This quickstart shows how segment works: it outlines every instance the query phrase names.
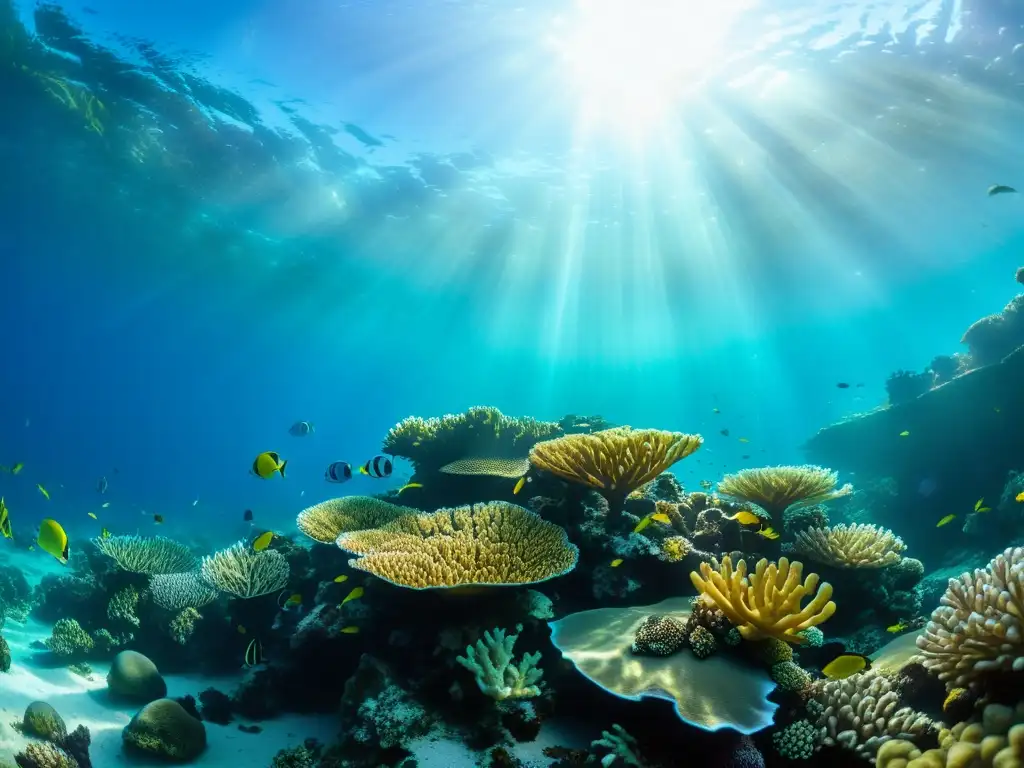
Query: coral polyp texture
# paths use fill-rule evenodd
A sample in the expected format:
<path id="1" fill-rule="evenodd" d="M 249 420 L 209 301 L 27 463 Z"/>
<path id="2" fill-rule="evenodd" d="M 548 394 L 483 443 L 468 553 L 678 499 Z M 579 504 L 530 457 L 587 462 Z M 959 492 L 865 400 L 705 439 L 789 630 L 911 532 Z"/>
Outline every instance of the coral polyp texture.
<path id="1" fill-rule="evenodd" d="M 118 567 L 125 571 L 149 575 L 175 573 L 193 570 L 197 564 L 197 559 L 185 545 L 164 537 L 143 537 L 132 535 L 120 535 L 105 537 L 97 537 L 91 541 L 103 554 L 114 560 Z"/>
<path id="2" fill-rule="evenodd" d="M 676 652 L 685 645 L 687 640 L 686 625 L 672 616 L 653 615 L 646 618 L 637 629 L 631 648 L 632 652 L 636 654 L 646 654 L 658 656 L 666 656 Z"/>
<path id="3" fill-rule="evenodd" d="M 215 600 L 219 592 L 207 584 L 198 570 L 189 572 L 154 575 L 150 582 L 150 590 L 154 603 L 168 611 L 180 611 L 186 608 L 200 608 Z"/>
<path id="4" fill-rule="evenodd" d="M 935 609 L 917 643 L 925 667 L 950 687 L 964 687 L 976 682 L 982 674 L 999 671 L 1024 671 L 1024 547 L 1007 549 L 991 561 L 986 567 L 950 580 L 940 606 Z"/>
<path id="5" fill-rule="evenodd" d="M 521 477 L 529 471 L 530 465 L 529 459 L 524 457 L 520 459 L 512 458 L 466 458 L 454 461 L 440 468 L 441 473 L 456 475 L 469 475 L 517 478 Z"/>
<path id="6" fill-rule="evenodd" d="M 755 504 L 763 509 L 773 519 L 779 518 L 785 510 L 791 507 L 822 503 L 850 493 L 853 489 L 849 484 L 837 489 L 838 475 L 835 471 L 812 465 L 796 466 L 778 466 L 747 469 L 724 477 L 718 484 L 718 493 L 742 503 Z"/>
<path id="7" fill-rule="evenodd" d="M 819 584 L 818 574 L 810 574 L 803 580 L 803 563 L 781 558 L 777 564 L 764 559 L 758 562 L 753 573 L 748 575 L 746 561 L 740 560 L 734 568 L 730 556 L 725 556 L 721 561 L 701 562 L 700 573 L 691 572 L 691 581 L 705 599 L 719 608 L 747 641 L 774 637 L 798 645 L 807 641 L 799 632 L 827 621 L 835 613 L 836 605 L 831 601 L 832 587 L 827 583 Z M 811 601 L 801 608 L 802 599 L 812 595 Z"/>
<path id="8" fill-rule="evenodd" d="M 530 450 L 530 462 L 538 469 L 549 472 L 563 479 L 595 488 L 609 497 L 625 498 L 628 494 L 655 479 L 677 462 L 693 453 L 702 445 L 703 438 L 699 435 L 648 429 L 633 429 L 629 427 L 619 427 L 588 434 L 574 434 L 538 443 Z"/>
<path id="9" fill-rule="evenodd" d="M 466 656 L 457 657 L 457 662 L 474 674 L 479 689 L 490 698 L 500 701 L 508 699 L 532 698 L 540 695 L 543 672 L 537 665 L 541 658 L 540 652 L 526 653 L 518 663 L 514 662 L 512 651 L 518 635 L 507 635 L 503 629 L 495 629 L 484 633 L 484 638 L 466 648 Z"/>
<path id="10" fill-rule="evenodd" d="M 289 565 L 284 556 L 273 550 L 254 551 L 252 547 L 241 541 L 231 547 L 203 558 L 200 569 L 202 578 L 212 587 L 240 598 L 253 598 L 283 589 L 289 579 Z"/>
<path id="11" fill-rule="evenodd" d="M 873 760 L 880 746 L 891 739 L 912 740 L 934 731 L 937 726 L 930 718 L 908 707 L 901 707 L 895 679 L 870 670 L 844 679 L 817 683 L 814 697 L 824 707 L 815 724 L 823 730 L 823 744 L 836 745 L 856 752 L 868 760 Z"/>
<path id="12" fill-rule="evenodd" d="M 795 533 L 794 547 L 797 552 L 814 561 L 839 568 L 883 568 L 900 562 L 902 552 L 905 548 L 904 542 L 890 530 L 870 524 L 843 524 L 826 528 L 809 528 Z"/>
<path id="13" fill-rule="evenodd" d="M 341 534 L 346 532 L 382 526 L 404 515 L 418 513 L 416 509 L 395 505 L 369 496 L 350 496 L 327 500 L 302 510 L 298 515 L 296 520 L 299 530 L 307 536 L 322 543 L 334 543 Z"/>
<path id="14" fill-rule="evenodd" d="M 534 584 L 568 573 L 576 566 L 578 551 L 562 528 L 519 506 L 504 502 L 490 502 L 474 505 L 404 516 L 380 528 L 342 534 L 336 542 L 340 549 L 360 557 L 349 561 L 350 566 L 370 573 L 399 586 L 416 589 Z"/>

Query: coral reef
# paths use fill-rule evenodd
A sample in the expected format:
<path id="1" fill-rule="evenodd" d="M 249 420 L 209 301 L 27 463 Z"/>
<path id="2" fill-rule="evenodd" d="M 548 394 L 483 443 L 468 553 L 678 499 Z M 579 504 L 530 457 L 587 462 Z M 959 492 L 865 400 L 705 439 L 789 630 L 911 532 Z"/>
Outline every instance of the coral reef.
<path id="1" fill-rule="evenodd" d="M 773 735 L 773 742 L 776 750 L 780 756 L 792 760 L 806 760 L 812 757 L 821 744 L 821 729 L 807 720 L 797 720 Z"/>
<path id="2" fill-rule="evenodd" d="M 631 648 L 632 652 L 636 654 L 649 654 L 659 656 L 667 656 L 684 647 L 687 641 L 686 625 L 671 616 L 653 615 L 646 618 L 637 629 Z"/>
<path id="3" fill-rule="evenodd" d="M 778 466 L 749 469 L 725 476 L 718 484 L 718 493 L 742 503 L 759 506 L 771 520 L 782 520 L 785 512 L 792 507 L 819 504 L 848 494 L 853 489 L 848 485 L 835 489 L 839 478 L 835 472 L 821 467 L 808 465 L 804 466 Z"/>
<path id="4" fill-rule="evenodd" d="M 95 642 L 76 620 L 64 618 L 57 621 L 53 627 L 51 637 L 45 640 L 45 645 L 50 652 L 64 660 L 70 660 L 81 657 L 87 654 L 93 649 Z"/>
<path id="5" fill-rule="evenodd" d="M 333 544 L 340 535 L 347 532 L 381 527 L 404 515 L 417 514 L 419 510 L 392 504 L 372 497 L 362 496 L 348 496 L 327 500 L 302 510 L 297 517 L 297 525 L 300 531 L 310 538 L 321 543 Z"/>
<path id="6" fill-rule="evenodd" d="M 15 761 L 20 768 L 80 768 L 79 763 L 68 753 L 53 743 L 29 743 L 23 752 L 15 756 Z"/>
<path id="7" fill-rule="evenodd" d="M 288 581 L 290 570 L 287 560 L 280 552 L 269 549 L 258 552 L 241 540 L 230 547 L 203 558 L 200 567 L 202 578 L 211 586 L 240 598 L 247 599 L 278 591 L 284 588 Z"/>
<path id="8" fill-rule="evenodd" d="M 59 744 L 64 741 L 68 734 L 66 725 L 63 719 L 51 705 L 42 701 L 34 701 L 27 706 L 22 721 L 22 730 L 26 734 Z"/>
<path id="9" fill-rule="evenodd" d="M 883 568 L 899 562 L 905 546 L 902 540 L 891 531 L 882 527 L 868 524 L 840 525 L 827 528 L 808 528 L 795 534 L 794 547 L 797 552 L 814 561 L 841 568 Z"/>
<path id="10" fill-rule="evenodd" d="M 99 537 L 92 540 L 93 545 L 101 552 L 112 559 L 122 570 L 134 573 L 150 575 L 184 572 L 194 569 L 196 565 L 196 558 L 186 546 L 165 537 L 143 537 L 131 535 Z"/>
<path id="11" fill-rule="evenodd" d="M 540 695 L 543 672 L 537 665 L 541 657 L 540 653 L 525 653 L 519 663 L 513 663 L 512 651 L 518 635 L 506 635 L 503 629 L 495 629 L 485 633 L 482 639 L 466 648 L 466 656 L 457 657 L 457 662 L 474 674 L 477 686 L 487 696 L 498 701 L 509 699 L 532 698 Z"/>
<path id="12" fill-rule="evenodd" d="M 215 600 L 218 594 L 217 590 L 208 585 L 198 571 L 161 574 L 154 575 L 149 584 L 150 592 L 154 603 L 169 611 L 179 612 L 189 608 L 198 609 Z"/>
<path id="13" fill-rule="evenodd" d="M 147 656 L 131 650 L 125 650 L 117 654 L 112 663 L 107 677 L 108 693 L 117 699 L 141 703 L 147 703 L 166 696 L 167 686 L 155 664 Z"/>
<path id="14" fill-rule="evenodd" d="M 934 377 L 931 372 L 917 373 L 901 370 L 890 375 L 885 384 L 889 404 L 895 406 L 907 403 L 928 392 L 934 383 Z"/>

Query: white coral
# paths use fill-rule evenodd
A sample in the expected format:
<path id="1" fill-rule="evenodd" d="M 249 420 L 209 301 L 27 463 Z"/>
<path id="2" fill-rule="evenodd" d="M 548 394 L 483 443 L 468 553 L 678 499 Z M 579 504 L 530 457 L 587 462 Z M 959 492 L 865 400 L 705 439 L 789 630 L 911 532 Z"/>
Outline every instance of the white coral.
<path id="1" fill-rule="evenodd" d="M 530 698 L 538 696 L 541 691 L 540 682 L 543 672 L 537 665 L 541 658 L 540 652 L 526 653 L 518 664 L 513 663 L 512 651 L 518 635 L 506 635 L 503 629 L 484 632 L 484 638 L 467 647 L 465 656 L 456 657 L 459 663 L 474 674 L 479 689 L 490 698 L 500 701 L 512 698 Z"/>

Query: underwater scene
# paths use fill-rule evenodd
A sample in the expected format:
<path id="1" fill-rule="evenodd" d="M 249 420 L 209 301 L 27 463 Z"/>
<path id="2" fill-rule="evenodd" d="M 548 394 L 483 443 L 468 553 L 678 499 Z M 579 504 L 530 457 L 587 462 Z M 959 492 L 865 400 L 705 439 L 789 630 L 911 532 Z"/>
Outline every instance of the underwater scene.
<path id="1" fill-rule="evenodd" d="M 1024 768 L 1024 5 L 998 0 L 228 0 L 0 0 L 0 768 L 583 768 L 811 768 Z"/>

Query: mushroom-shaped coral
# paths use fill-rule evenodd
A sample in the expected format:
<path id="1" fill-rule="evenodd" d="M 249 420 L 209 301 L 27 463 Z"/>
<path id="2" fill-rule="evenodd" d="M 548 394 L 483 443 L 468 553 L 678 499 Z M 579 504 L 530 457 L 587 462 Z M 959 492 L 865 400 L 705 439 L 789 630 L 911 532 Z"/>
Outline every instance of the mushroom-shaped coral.
<path id="1" fill-rule="evenodd" d="M 674 653 L 686 644 L 686 625 L 672 616 L 653 615 L 646 618 L 637 629 L 631 648 L 633 654 L 645 654 L 659 656 L 666 656 Z"/>
<path id="2" fill-rule="evenodd" d="M 772 637 L 796 644 L 804 644 L 805 638 L 799 634 L 802 630 L 821 624 L 833 615 L 837 606 L 831 601 L 832 587 L 827 582 L 818 587 L 819 576 L 811 573 L 802 581 L 803 563 L 781 558 L 777 565 L 764 559 L 758 562 L 754 573 L 748 576 L 746 561 L 740 560 L 734 568 L 730 557 L 725 556 L 720 564 L 715 560 L 700 565 L 700 573 L 691 572 L 691 581 L 705 599 L 716 605 L 739 630 L 744 639 L 754 640 Z M 801 607 L 800 602 L 808 595 L 815 595 L 806 606 Z"/>
<path id="3" fill-rule="evenodd" d="M 652 481 L 678 461 L 690 455 L 700 447 L 703 441 L 701 436 L 653 429 L 635 430 L 629 427 L 620 427 L 587 434 L 574 434 L 538 443 L 530 451 L 530 462 L 538 469 L 549 472 L 563 479 L 596 488 L 611 502 L 621 503 L 631 492 Z"/>
<path id="4" fill-rule="evenodd" d="M 416 589 L 533 584 L 563 575 L 576 567 L 578 548 L 570 543 L 564 529 L 517 505 L 497 501 L 487 503 L 404 516 L 380 528 L 344 533 L 336 539 L 339 548 L 361 557 L 348 561 L 352 567 L 368 572 L 399 586 Z"/>
<path id="5" fill-rule="evenodd" d="M 102 553 L 115 561 L 119 568 L 129 572 L 150 575 L 185 572 L 194 569 L 197 559 L 185 545 L 164 537 L 143 537 L 132 535 L 120 535 L 94 538 L 92 542 Z"/>
<path id="6" fill-rule="evenodd" d="M 984 673 L 998 671 L 1024 671 L 1024 547 L 1009 548 L 992 560 L 986 567 L 950 580 L 940 605 L 932 614 L 924 632 L 917 640 L 924 666 L 950 687 L 964 687 L 974 682 Z"/>
<path id="7" fill-rule="evenodd" d="M 809 528 L 795 533 L 794 546 L 796 551 L 812 560 L 838 568 L 881 568 L 896 564 L 901 560 L 901 553 L 905 548 L 904 542 L 890 530 L 870 524 L 842 524 L 826 528 Z"/>
<path id="8" fill-rule="evenodd" d="M 288 581 L 290 570 L 287 560 L 281 553 L 273 550 L 265 550 L 258 552 L 241 540 L 231 547 L 203 558 L 200 569 L 203 578 L 210 586 L 241 598 L 251 598 L 278 591 L 284 587 Z"/>
<path id="9" fill-rule="evenodd" d="M 718 493 L 746 504 L 755 504 L 760 507 L 773 519 L 780 519 L 783 512 L 790 507 L 822 503 L 852 492 L 852 487 L 848 484 L 837 490 L 838 477 L 836 472 L 817 466 L 805 465 L 801 466 L 780 466 L 746 469 L 723 478 L 718 485 Z"/>
<path id="10" fill-rule="evenodd" d="M 418 513 L 416 509 L 395 505 L 369 496 L 350 496 L 327 500 L 302 510 L 298 515 L 296 520 L 299 530 L 307 536 L 321 543 L 334 543 L 341 534 L 351 531 L 380 527 L 403 515 Z"/>

